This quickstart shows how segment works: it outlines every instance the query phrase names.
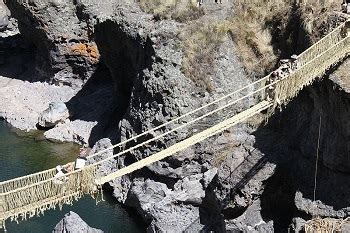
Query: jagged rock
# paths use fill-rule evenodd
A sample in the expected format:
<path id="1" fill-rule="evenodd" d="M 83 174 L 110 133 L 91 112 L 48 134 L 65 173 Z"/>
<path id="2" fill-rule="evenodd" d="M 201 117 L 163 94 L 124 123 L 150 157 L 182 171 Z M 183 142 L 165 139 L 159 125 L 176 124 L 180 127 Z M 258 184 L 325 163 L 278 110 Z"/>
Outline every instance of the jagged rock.
<path id="1" fill-rule="evenodd" d="M 196 161 L 192 161 L 188 163 L 178 167 L 174 168 L 171 166 L 173 165 L 168 162 L 164 161 L 160 161 L 147 166 L 149 170 L 156 174 L 160 176 L 164 176 L 174 178 L 180 179 L 189 176 L 197 174 L 200 174 L 203 169 L 203 166 L 197 162 Z"/>
<path id="2" fill-rule="evenodd" d="M 125 203 L 137 209 L 151 224 L 148 229 L 148 232 L 182 232 L 189 228 L 195 228 L 195 224 L 198 228 L 202 228 L 201 224 L 197 221 L 199 217 L 199 208 L 191 205 L 181 204 L 176 204 L 176 200 L 173 198 L 176 194 L 167 188 L 165 184 L 149 180 L 144 181 L 138 180 L 139 181 L 134 181 L 129 193 L 128 197 Z"/>
<path id="3" fill-rule="evenodd" d="M 147 229 L 148 232 L 169 232 L 173 233 L 178 232 L 197 232 L 195 231 L 189 231 L 195 229 L 202 229 L 203 225 L 198 221 L 199 215 L 199 207 L 195 207 L 191 205 L 187 205 L 181 204 L 177 205 L 173 204 L 169 204 L 165 205 L 156 203 L 154 206 L 154 210 L 152 211 L 153 219 L 150 225 Z"/>
<path id="4" fill-rule="evenodd" d="M 165 200 L 166 196 L 169 199 L 171 191 L 165 184 L 148 180 L 144 181 L 140 180 L 141 181 L 134 181 L 129 193 L 128 197 L 126 201 L 126 204 L 134 207 L 148 219 L 152 219 L 151 211 L 152 211 L 154 205 L 161 202 Z"/>
<path id="5" fill-rule="evenodd" d="M 109 182 L 109 184 L 113 191 L 113 195 L 120 203 L 124 203 L 127 197 L 128 192 L 131 186 L 131 182 L 129 176 L 123 176 Z M 91 150 L 90 155 L 97 153 L 103 150 L 107 150 L 106 151 L 94 157 L 89 159 L 89 163 L 97 162 L 105 158 L 113 156 L 113 149 L 107 149 L 113 146 L 110 139 L 104 138 L 98 141 Z M 118 163 L 119 163 L 118 159 L 114 159 L 107 161 L 103 163 L 99 167 L 98 172 L 101 176 L 110 174 L 118 169 Z"/>
<path id="6" fill-rule="evenodd" d="M 50 103 L 48 108 L 42 113 L 40 115 L 38 121 L 38 125 L 45 128 L 53 127 L 60 123 L 62 123 L 67 119 L 68 119 L 70 115 L 67 106 L 62 102 L 54 102 Z"/>
<path id="7" fill-rule="evenodd" d="M 109 158 L 113 156 L 113 147 L 112 149 L 113 144 L 109 138 L 103 138 L 96 142 L 92 149 L 90 153 L 90 155 L 92 155 L 96 153 L 103 152 L 91 158 L 89 158 L 89 163 L 94 163 L 102 160 L 106 158 Z M 117 159 L 112 159 L 103 163 L 99 166 L 98 173 L 102 176 L 108 175 L 109 174 L 118 169 L 118 163 Z"/>
<path id="8" fill-rule="evenodd" d="M 186 203 L 189 203 L 197 206 L 202 204 L 202 200 L 205 196 L 205 190 L 203 189 L 203 185 L 201 184 L 202 174 L 197 174 L 199 175 L 195 175 L 187 177 L 177 182 L 174 186 L 174 195 L 173 195 L 176 200 Z"/>
<path id="9" fill-rule="evenodd" d="M 203 174 L 203 184 L 204 188 L 207 188 L 217 174 L 218 170 L 217 168 L 212 168 L 214 169 L 211 169 L 207 171 Z"/>
<path id="10" fill-rule="evenodd" d="M 298 209 L 299 210 L 304 212 L 312 216 L 328 217 L 339 218 L 343 218 L 347 216 L 348 216 L 349 209 L 347 208 L 342 209 L 338 210 L 334 210 L 334 207 L 325 204 L 318 200 L 314 201 L 308 199 L 303 197 L 303 195 L 301 192 L 297 191 L 295 197 L 295 204 Z"/>
<path id="11" fill-rule="evenodd" d="M 132 183 L 131 178 L 128 176 L 122 176 L 110 182 L 109 183 L 112 188 L 113 188 L 113 192 L 112 195 L 116 198 L 118 202 L 123 203 L 127 200 L 128 193 L 131 187 Z"/>
<path id="12" fill-rule="evenodd" d="M 225 139 L 219 138 L 219 143 L 221 139 L 222 144 L 216 147 L 217 152 L 213 162 L 218 167 L 217 176 L 213 185 L 215 188 L 214 193 L 221 204 L 223 209 L 230 208 L 238 209 L 238 210 L 247 208 L 250 204 L 260 197 L 263 192 L 265 187 L 264 182 L 270 178 L 275 172 L 276 164 L 267 161 L 265 155 L 254 146 L 255 142 L 255 137 L 249 134 L 248 130 L 244 128 L 239 128 L 231 132 L 230 136 L 226 136 Z"/>
<path id="13" fill-rule="evenodd" d="M 92 163 L 99 161 L 105 158 L 110 157 L 113 155 L 113 148 L 111 148 L 113 145 L 110 139 L 108 138 L 103 138 L 98 141 L 97 141 L 90 152 L 90 155 L 97 154 L 95 153 L 100 153 L 99 155 L 95 156 L 92 158 L 90 158 L 89 162 Z M 103 151 L 105 152 L 102 152 Z"/>
<path id="14" fill-rule="evenodd" d="M 19 28 L 22 34 L 38 48 L 37 55 L 37 69 L 46 77 L 52 78 L 57 71 L 65 70 L 74 75 L 72 82 L 73 83 L 80 79 L 80 86 L 93 73 L 99 61 L 99 54 L 98 49 L 93 40 L 93 31 L 94 25 L 90 23 L 88 14 L 84 14 L 84 7 L 81 2 L 77 3 L 69 0 L 59 1 L 52 0 L 32 2 L 17 0 L 6 1 L 6 4 L 11 11 L 12 16 L 18 20 Z M 101 2 L 97 0 L 94 1 L 97 8 L 100 8 Z M 103 10 L 113 10 L 111 8 Z"/>
<path id="15" fill-rule="evenodd" d="M 240 216 L 234 219 L 230 220 L 226 220 L 226 230 L 230 232 L 254 232 L 258 233 L 263 232 L 267 233 L 270 232 L 274 232 L 273 221 L 271 221 L 265 222 L 262 216 L 261 215 L 261 210 L 260 201 L 255 201 L 252 205 L 248 207 L 246 211 Z"/>
<path id="16" fill-rule="evenodd" d="M 101 230 L 90 227 L 87 223 L 82 220 L 79 215 L 74 212 L 70 211 L 70 212 L 66 214 L 62 220 L 56 225 L 53 231 L 53 233 L 75 233 L 79 232 L 84 233 L 103 233 L 103 231 Z"/>

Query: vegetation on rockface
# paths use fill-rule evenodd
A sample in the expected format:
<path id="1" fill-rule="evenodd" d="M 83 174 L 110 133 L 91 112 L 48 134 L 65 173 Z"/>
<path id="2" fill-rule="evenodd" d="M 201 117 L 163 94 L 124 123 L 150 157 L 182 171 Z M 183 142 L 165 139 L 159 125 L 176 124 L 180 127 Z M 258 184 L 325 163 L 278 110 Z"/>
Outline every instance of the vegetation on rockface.
<path id="1" fill-rule="evenodd" d="M 340 12 L 340 7 L 341 1 L 331 0 L 326 0 L 320 1 L 322 4 L 318 4 L 319 1 L 313 0 L 307 5 L 303 5 L 298 9 L 298 13 L 302 21 L 302 26 L 308 33 L 311 44 L 316 42 L 335 28 L 341 19 L 339 15 L 335 14 L 336 11 Z"/>
<path id="2" fill-rule="evenodd" d="M 286 19 L 287 19 L 290 11 L 289 6 L 291 5 L 284 3 L 277 3 L 277 1 L 260 1 L 256 2 L 250 1 L 240 0 L 236 2 L 235 1 L 234 12 L 230 19 L 230 27 L 229 31 L 232 38 L 236 45 L 237 54 L 238 54 L 247 70 L 258 75 L 263 75 L 266 70 L 271 70 L 275 65 L 278 56 L 274 50 L 271 42 L 272 38 L 271 32 L 265 23 L 278 15 L 283 15 L 285 16 L 279 19 L 282 27 L 284 27 Z"/>
<path id="3" fill-rule="evenodd" d="M 154 14 L 157 19 L 172 19 L 182 22 L 187 22 L 188 26 L 181 32 L 179 37 L 184 56 L 182 66 L 185 75 L 190 78 L 199 86 L 210 92 L 214 90 L 214 86 L 211 80 L 214 70 L 215 53 L 225 39 L 231 38 L 236 45 L 235 49 L 248 73 L 261 76 L 274 69 L 279 59 L 287 58 L 294 53 L 299 53 L 318 40 L 332 29 L 332 20 L 330 16 L 340 6 L 333 0 L 311 0 L 307 1 L 289 0 L 264 0 L 260 1 L 246 0 L 238 0 L 233 2 L 232 14 L 224 20 L 217 20 L 211 21 L 198 19 L 204 14 L 203 8 L 196 8 L 194 0 L 139 0 L 141 8 L 146 12 Z"/>
<path id="4" fill-rule="evenodd" d="M 138 0 L 140 6 L 142 10 L 148 13 L 153 14 L 156 19 L 173 19 L 179 22 L 184 22 L 197 19 L 203 15 L 204 13 L 203 9 L 196 6 L 196 1 L 190 0 Z"/>
<path id="5" fill-rule="evenodd" d="M 287 58 L 294 53 L 300 53 L 309 46 L 317 41 L 331 30 L 329 20 L 332 12 L 340 6 L 332 0 L 318 0 L 300 1 L 280 0 L 265 0 L 261 1 L 241 0 L 237 0 L 234 7 L 235 11 L 230 21 L 231 23 L 230 33 L 237 46 L 236 49 L 248 71 L 252 71 L 260 76 L 273 69 L 279 59 Z M 323 26 L 327 30 L 320 30 Z"/>
<path id="6" fill-rule="evenodd" d="M 224 40 L 227 34 L 228 26 L 228 22 L 224 21 L 219 23 L 210 23 L 200 21 L 202 22 L 196 22 L 186 28 L 184 32 L 180 34 L 180 38 L 182 42 L 184 56 L 182 64 L 182 68 L 186 76 L 191 78 L 197 85 L 204 88 L 209 92 L 214 91 L 214 86 L 210 78 L 213 73 L 213 65 L 215 58 L 214 54 Z"/>

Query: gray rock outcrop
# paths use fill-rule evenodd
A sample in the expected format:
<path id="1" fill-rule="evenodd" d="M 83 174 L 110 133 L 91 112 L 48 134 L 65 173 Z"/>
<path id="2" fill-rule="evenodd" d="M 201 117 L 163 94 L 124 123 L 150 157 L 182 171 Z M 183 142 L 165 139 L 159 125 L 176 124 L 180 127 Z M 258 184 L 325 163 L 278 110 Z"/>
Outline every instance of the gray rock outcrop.
<path id="1" fill-rule="evenodd" d="M 55 233 L 103 233 L 103 231 L 101 230 L 90 227 L 87 223 L 82 220 L 79 215 L 74 212 L 70 211 L 70 212 L 66 214 L 62 220 L 57 224 L 52 232 Z"/>
<path id="2" fill-rule="evenodd" d="M 148 180 L 144 181 L 140 180 L 138 181 L 134 181 L 126 200 L 126 204 L 137 209 L 139 213 L 143 215 L 146 220 L 151 223 L 147 230 L 150 232 L 182 232 L 196 224 L 200 226 L 199 228 L 203 227 L 197 220 L 199 216 L 199 207 L 185 204 L 184 203 L 176 204 L 175 193 L 168 189 L 165 184 Z"/>
<path id="3" fill-rule="evenodd" d="M 17 19 L 20 31 L 27 39 L 37 46 L 37 68 L 43 76 L 50 78 L 53 82 L 60 82 L 61 79 L 53 80 L 54 74 L 60 71 L 65 70 L 74 75 L 67 82 L 73 86 L 79 86 L 90 77 L 99 61 L 99 54 L 96 45 L 93 41 L 93 27 L 84 13 L 81 4 L 75 4 L 74 1 L 67 0 L 61 1 L 52 0 L 46 1 L 25 1 L 15 0 L 13 1 L 6 1 L 6 4 L 11 11 L 13 17 Z M 98 1 L 94 2 L 98 5 Z"/>
<path id="4" fill-rule="evenodd" d="M 266 233 L 270 232 L 274 232 L 273 221 L 264 221 L 263 217 L 261 215 L 261 205 L 260 201 L 257 201 L 250 205 L 244 213 L 240 216 L 239 217 L 232 220 L 227 220 L 226 223 L 226 230 L 229 232 L 251 232 L 258 233 L 262 232 Z"/>
<path id="5" fill-rule="evenodd" d="M 64 123 L 69 117 L 70 116 L 69 111 L 65 103 L 61 102 L 53 102 L 51 103 L 50 103 L 48 108 L 41 114 L 40 115 L 38 121 L 38 125 L 44 128 L 54 127 L 55 126 L 60 123 Z"/>

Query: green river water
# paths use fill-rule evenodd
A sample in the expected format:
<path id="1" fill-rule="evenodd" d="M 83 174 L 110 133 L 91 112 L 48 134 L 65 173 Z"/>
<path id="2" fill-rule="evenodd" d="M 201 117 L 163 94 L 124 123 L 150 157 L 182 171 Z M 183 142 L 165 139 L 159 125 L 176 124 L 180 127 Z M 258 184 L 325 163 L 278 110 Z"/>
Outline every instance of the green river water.
<path id="1" fill-rule="evenodd" d="M 57 144 L 48 142 L 39 138 L 43 137 L 38 133 L 26 134 L 19 136 L 10 130 L 3 121 L 0 120 L 0 181 L 2 181 L 46 169 L 54 167 L 59 164 L 63 164 L 70 161 L 73 161 L 78 153 L 79 147 L 73 144 Z M 20 221 L 19 224 L 7 221 L 6 226 L 9 233 L 15 232 L 16 233 L 42 233 L 51 232 L 55 226 L 66 213 L 73 211 L 80 215 L 91 227 L 102 229 L 105 232 L 120 232 L 125 233 L 144 232 L 145 228 L 137 216 L 132 216 L 109 196 L 105 195 L 106 201 L 96 204 L 95 200 L 89 197 L 85 197 L 77 202 L 72 206 L 64 206 L 62 211 L 58 209 L 47 211 L 44 216 L 38 217 L 24 221 Z"/>

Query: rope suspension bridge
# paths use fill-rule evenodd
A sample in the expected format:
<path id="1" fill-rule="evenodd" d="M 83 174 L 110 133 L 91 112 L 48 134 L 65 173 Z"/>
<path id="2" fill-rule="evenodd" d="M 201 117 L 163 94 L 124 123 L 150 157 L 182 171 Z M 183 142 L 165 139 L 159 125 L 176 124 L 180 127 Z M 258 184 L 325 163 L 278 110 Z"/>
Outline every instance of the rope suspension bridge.
<path id="1" fill-rule="evenodd" d="M 88 161 L 94 161 L 81 169 L 69 172 L 60 177 L 62 183 L 57 183 L 56 172 L 55 168 L 6 181 L 0 183 L 0 228 L 5 226 L 5 220 L 17 221 L 22 220 L 43 214 L 45 210 L 52 209 L 65 204 L 69 204 L 85 195 L 97 196 L 103 184 L 142 168 L 179 152 L 213 136 L 223 132 L 231 127 L 248 119 L 266 110 L 273 112 L 278 106 L 285 105 L 297 95 L 305 86 L 309 85 L 319 77 L 323 76 L 328 70 L 348 57 L 350 53 L 350 21 L 346 21 L 304 52 L 296 57 L 297 67 L 287 76 L 271 81 L 270 74 L 242 88 L 217 99 L 212 102 L 163 124 L 92 155 L 88 156 Z M 217 123 L 198 132 L 194 132 L 178 142 L 166 148 L 130 165 L 108 173 L 104 172 L 99 172 L 99 168 L 105 163 L 113 161 L 120 156 L 125 156 L 129 153 L 150 144 L 166 140 L 171 134 L 175 134 L 185 128 L 193 127 L 199 121 L 224 111 L 230 112 L 233 106 L 247 100 L 254 100 L 254 105 L 245 107 L 241 112 L 228 114 L 229 116 Z M 152 138 L 139 143 L 127 149 L 128 144 L 139 140 L 151 134 Z M 113 150 L 115 148 L 126 148 L 111 156 L 105 156 L 106 152 Z M 272 87 L 273 93 L 273 98 L 267 98 L 268 92 Z M 72 166 L 72 162 L 63 167 Z"/>

